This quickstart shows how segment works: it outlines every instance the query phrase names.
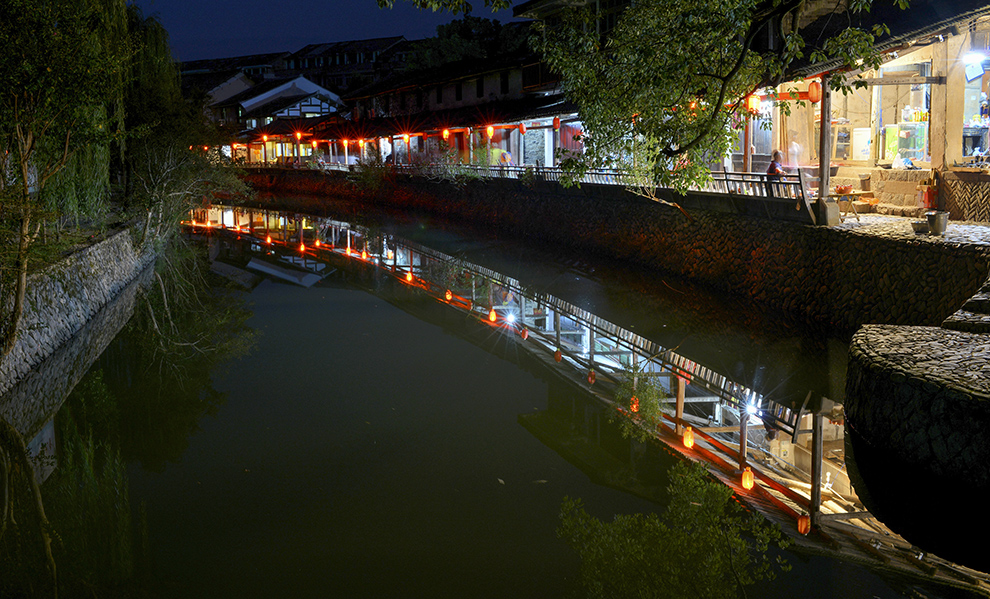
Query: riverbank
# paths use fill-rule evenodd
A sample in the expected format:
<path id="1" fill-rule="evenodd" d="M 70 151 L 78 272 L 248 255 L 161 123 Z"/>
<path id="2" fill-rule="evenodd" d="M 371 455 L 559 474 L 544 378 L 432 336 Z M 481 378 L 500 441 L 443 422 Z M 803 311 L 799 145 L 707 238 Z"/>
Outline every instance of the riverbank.
<path id="1" fill-rule="evenodd" d="M 116 297 L 133 280 L 154 261 L 155 255 L 149 244 L 143 248 L 136 246 L 130 229 L 124 229 L 111 234 L 105 239 L 71 254 L 61 261 L 29 276 L 25 302 L 26 308 L 19 327 L 18 339 L 10 354 L 0 360 L 0 396 L 6 393 L 87 324 L 101 309 Z"/>
<path id="2" fill-rule="evenodd" d="M 584 185 L 579 189 L 566 189 L 552 182 L 508 180 L 469 181 L 462 185 L 399 175 L 382 178 L 375 190 L 356 188 L 344 173 L 271 169 L 249 170 L 245 179 L 257 189 L 345 198 L 375 207 L 413 211 L 486 230 L 555 246 L 566 246 L 683 277 L 724 293 L 745 295 L 771 312 L 778 312 L 847 339 L 864 323 L 937 326 L 977 291 L 990 272 L 990 246 L 969 232 L 954 237 L 955 222 L 944 237 L 914 235 L 909 220 L 871 216 L 839 227 L 820 227 L 722 212 L 690 210 L 691 221 L 675 208 L 642 198 L 614 186 Z"/>

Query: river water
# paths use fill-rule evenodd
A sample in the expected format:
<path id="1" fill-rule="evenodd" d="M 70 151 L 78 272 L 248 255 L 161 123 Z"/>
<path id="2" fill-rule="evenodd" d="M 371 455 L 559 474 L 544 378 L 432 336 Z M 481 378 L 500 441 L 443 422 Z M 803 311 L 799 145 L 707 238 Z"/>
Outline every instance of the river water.
<path id="1" fill-rule="evenodd" d="M 380 271 L 330 266 L 310 288 L 263 276 L 248 289 L 222 294 L 215 291 L 181 305 L 138 304 L 133 319 L 95 362 L 56 420 L 60 462 L 43 487 L 52 495 L 53 523 L 65 522 L 64 551 L 63 581 L 80 595 L 91 585 L 169 597 L 577 597 L 580 558 L 557 534 L 564 497 L 580 498 L 590 514 L 607 521 L 617 514 L 660 514 L 663 505 L 593 481 L 602 478 L 566 458 L 561 441 L 535 434 L 522 420 L 574 402 L 572 388 L 524 353 L 498 329 L 487 330 L 431 298 L 396 289 Z M 558 297 L 702 360 L 761 392 L 777 391 L 783 402 L 810 388 L 837 393 L 843 379 L 844 346 L 729 298 L 720 298 L 672 278 L 646 274 L 552 248 L 530 246 L 408 219 L 365 222 L 376 229 L 519 279 L 524 286 Z M 750 597 L 901 597 L 910 585 L 885 579 L 858 565 L 782 551 L 792 570 L 748 588 Z M 196 252 L 229 263 L 242 262 L 251 245 L 200 231 L 194 237 Z M 95 521 L 78 523 L 58 513 L 78 511 L 80 479 L 99 489 L 86 500 Z M 171 347 L 150 339 L 168 326 L 164 312 L 180 333 Z M 82 462 L 104 464 L 83 476 L 67 472 Z M 653 487 L 664 487 L 666 462 L 657 466 Z M 178 285 L 166 297 L 183 297 Z"/>

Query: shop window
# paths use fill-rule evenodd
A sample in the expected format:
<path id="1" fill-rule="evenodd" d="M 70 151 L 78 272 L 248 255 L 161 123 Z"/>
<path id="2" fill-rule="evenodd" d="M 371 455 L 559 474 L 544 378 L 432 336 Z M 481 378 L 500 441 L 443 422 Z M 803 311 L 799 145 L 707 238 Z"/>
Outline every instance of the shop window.
<path id="1" fill-rule="evenodd" d="M 988 81 L 990 77 L 986 70 L 990 67 L 990 62 L 984 54 L 971 53 L 963 56 L 966 81 L 964 94 L 963 113 L 963 156 L 987 155 L 990 142 L 988 134 L 990 127 L 990 106 L 988 106 Z"/>
<path id="2" fill-rule="evenodd" d="M 878 163 L 898 163 L 898 159 L 909 159 L 913 162 L 930 162 L 928 131 L 931 95 L 931 84 L 905 82 L 879 85 L 875 92 L 878 129 L 876 133 L 879 144 L 877 151 Z M 930 61 L 912 64 L 890 65 L 881 69 L 881 79 L 894 82 L 913 77 L 929 77 L 931 70 Z"/>

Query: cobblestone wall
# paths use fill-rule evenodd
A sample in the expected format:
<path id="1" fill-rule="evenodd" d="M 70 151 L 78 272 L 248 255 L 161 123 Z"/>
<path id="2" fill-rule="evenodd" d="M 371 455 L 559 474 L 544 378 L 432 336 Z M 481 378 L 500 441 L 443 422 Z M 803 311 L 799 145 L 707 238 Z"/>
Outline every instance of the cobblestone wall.
<path id="1" fill-rule="evenodd" d="M 19 338 L 11 353 L 0 362 L 0 396 L 5 393 L 31 370 L 79 331 L 98 311 L 110 301 L 154 259 L 153 251 L 140 252 L 135 248 L 130 232 L 124 229 L 101 242 L 75 253 L 58 263 L 29 277 L 24 314 L 19 329 Z"/>

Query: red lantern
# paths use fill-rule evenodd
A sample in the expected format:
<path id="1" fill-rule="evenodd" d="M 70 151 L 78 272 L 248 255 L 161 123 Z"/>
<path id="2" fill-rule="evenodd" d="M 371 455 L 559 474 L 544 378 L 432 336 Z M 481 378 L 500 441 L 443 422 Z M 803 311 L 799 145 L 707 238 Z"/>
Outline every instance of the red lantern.
<path id="1" fill-rule="evenodd" d="M 403 140 L 407 145 L 409 142 L 410 137 L 409 134 L 404 134 L 403 136 Z"/>
<path id="2" fill-rule="evenodd" d="M 361 256 L 362 260 L 367 260 L 367 254 L 366 250 L 362 250 Z"/>
<path id="3" fill-rule="evenodd" d="M 519 127 L 519 131 L 521 135 L 525 135 L 526 131 L 526 127 L 524 123 L 520 123 Z"/>
<path id="4" fill-rule="evenodd" d="M 806 514 L 803 514 L 798 517 L 797 524 L 798 532 L 803 535 L 807 535 L 811 529 L 811 523 L 810 516 Z"/>
<path id="5" fill-rule="evenodd" d="M 451 290 L 447 289 L 445 293 L 445 298 L 447 302 L 450 302 L 452 299 L 452 294 Z"/>
<path id="6" fill-rule="evenodd" d="M 315 242 L 315 246 L 318 247 L 320 247 L 321 246 L 321 242 L 318 238 Z"/>
<path id="7" fill-rule="evenodd" d="M 820 82 L 816 80 L 810 82 L 808 90 L 808 99 L 813 103 L 818 103 L 822 98 L 822 86 Z"/>
<path id="8" fill-rule="evenodd" d="M 301 243 L 299 247 L 299 251 L 301 252 L 305 252 L 306 248 L 304 244 L 305 243 Z"/>
<path id="9" fill-rule="evenodd" d="M 272 242 L 272 240 L 270 236 L 267 236 L 266 239 L 266 244 L 269 244 L 269 246 Z"/>
<path id="10" fill-rule="evenodd" d="M 595 383 L 596 379 L 596 374 L 594 370 L 590 370 L 587 379 L 589 384 L 592 385 Z"/>
<path id="11" fill-rule="evenodd" d="M 742 474 L 742 485 L 744 489 L 749 490 L 753 489 L 754 483 L 754 475 L 750 467 L 747 466 L 744 470 Z"/>
<path id="12" fill-rule="evenodd" d="M 554 130 L 559 130 L 560 126 L 560 118 L 558 117 L 554 117 L 553 122 L 553 126 Z"/>
<path id="13" fill-rule="evenodd" d="M 639 401 L 637 397 L 633 396 L 632 396 L 630 400 L 630 410 L 635 413 L 638 413 L 639 409 Z"/>
<path id="14" fill-rule="evenodd" d="M 688 426 L 685 430 L 682 437 L 683 444 L 685 448 L 691 449 L 694 444 L 694 436 L 692 427 Z"/>
<path id="15" fill-rule="evenodd" d="M 756 95 L 750 95 L 747 99 L 746 105 L 748 111 L 754 114 L 759 113 L 761 104 L 761 99 Z"/>
<path id="16" fill-rule="evenodd" d="M 448 140 L 450 135 L 450 130 L 445 128 L 442 133 L 442 136 L 444 140 Z"/>
<path id="17" fill-rule="evenodd" d="M 488 315 L 488 318 L 490 322 L 495 323 L 497 319 L 497 313 L 494 308 L 491 308 L 491 309 Z"/>
<path id="18" fill-rule="evenodd" d="M 529 330 L 524 328 L 520 330 L 520 335 L 523 340 L 527 340 L 529 335 L 528 331 Z"/>
<path id="19" fill-rule="evenodd" d="M 494 135 L 495 130 L 493 126 L 489 125 L 486 130 L 487 136 L 488 136 L 490 140 Z"/>
<path id="20" fill-rule="evenodd" d="M 554 356 L 555 361 L 559 363 L 560 362 L 562 361 L 562 353 L 559 349 L 555 351 Z"/>

